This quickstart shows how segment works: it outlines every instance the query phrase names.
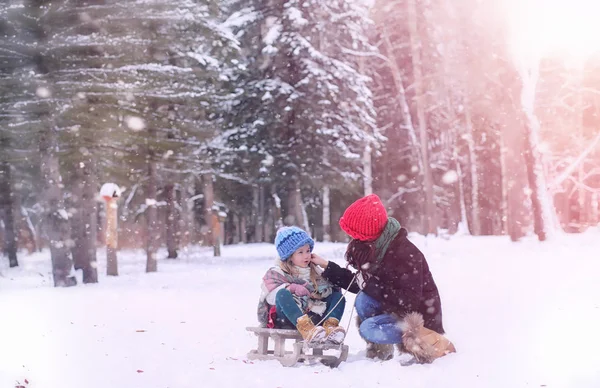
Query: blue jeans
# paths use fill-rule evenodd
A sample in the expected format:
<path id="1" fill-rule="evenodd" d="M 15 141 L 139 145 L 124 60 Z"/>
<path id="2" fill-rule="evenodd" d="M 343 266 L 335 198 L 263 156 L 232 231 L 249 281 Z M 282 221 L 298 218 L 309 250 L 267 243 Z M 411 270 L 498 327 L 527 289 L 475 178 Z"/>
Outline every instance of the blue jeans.
<path id="1" fill-rule="evenodd" d="M 291 323 L 295 328 L 298 319 L 304 314 L 297 305 L 290 291 L 286 289 L 282 289 L 277 292 L 276 297 L 276 305 L 278 321 L 281 321 L 280 317 L 284 319 L 285 322 L 281 322 L 284 327 Z M 326 310 L 323 316 L 332 317 L 341 321 L 345 306 L 345 299 L 341 292 L 336 291 L 323 300 L 327 305 Z M 309 314 L 314 323 L 318 323 L 322 318 L 322 316 L 314 314 Z"/>
<path id="2" fill-rule="evenodd" d="M 402 331 L 400 327 L 400 321 L 395 315 L 383 313 L 382 304 L 370 296 L 361 291 L 356 298 L 355 305 L 357 313 L 362 321 L 359 328 L 359 332 L 362 338 L 370 342 L 380 344 L 396 344 L 402 342 Z"/>

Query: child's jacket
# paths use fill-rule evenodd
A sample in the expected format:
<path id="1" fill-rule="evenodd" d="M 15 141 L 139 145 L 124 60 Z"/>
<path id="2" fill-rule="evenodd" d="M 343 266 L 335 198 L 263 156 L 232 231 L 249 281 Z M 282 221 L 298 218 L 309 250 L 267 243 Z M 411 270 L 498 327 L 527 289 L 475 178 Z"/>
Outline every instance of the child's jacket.
<path id="1" fill-rule="evenodd" d="M 296 283 L 305 286 L 311 294 L 311 296 L 305 296 L 301 297 L 294 294 L 294 298 L 298 306 L 303 313 L 307 313 L 311 311 L 321 316 L 325 311 L 326 306 L 323 301 L 319 300 L 328 297 L 333 291 L 331 283 L 319 275 L 316 279 L 317 285 L 316 291 L 313 283 L 299 276 L 294 276 L 285 272 L 279 267 L 272 267 L 265 273 L 261 287 L 261 293 L 259 301 L 257 314 L 260 325 L 267 326 L 269 313 L 272 306 L 275 306 L 275 298 L 279 290 L 286 288 L 289 284 Z"/>

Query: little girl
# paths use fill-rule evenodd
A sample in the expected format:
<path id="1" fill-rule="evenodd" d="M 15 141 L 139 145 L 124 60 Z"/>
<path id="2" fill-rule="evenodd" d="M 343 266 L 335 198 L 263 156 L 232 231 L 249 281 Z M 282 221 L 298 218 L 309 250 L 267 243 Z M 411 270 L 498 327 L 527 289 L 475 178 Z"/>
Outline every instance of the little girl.
<path id="1" fill-rule="evenodd" d="M 295 326 L 307 343 L 316 342 L 329 342 L 339 344 L 343 342 L 345 335 L 345 331 L 339 324 L 345 305 L 345 299 L 339 290 L 334 290 L 332 285 L 321 276 L 321 270 L 311 262 L 311 255 L 314 245 L 314 240 L 303 230 L 297 227 L 284 227 L 278 230 L 275 240 L 276 249 L 279 255 L 278 266 L 270 268 L 264 276 L 258 310 L 258 319 L 262 325 L 271 328 L 290 328 Z M 322 326 L 314 326 L 325 318 Z"/>

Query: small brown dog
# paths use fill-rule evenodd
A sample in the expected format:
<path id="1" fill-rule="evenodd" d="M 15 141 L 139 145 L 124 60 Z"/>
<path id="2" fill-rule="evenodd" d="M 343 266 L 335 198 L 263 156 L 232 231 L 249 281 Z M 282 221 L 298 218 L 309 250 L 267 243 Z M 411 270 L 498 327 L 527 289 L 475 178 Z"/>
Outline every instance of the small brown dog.
<path id="1" fill-rule="evenodd" d="M 403 334 L 402 343 L 398 344 L 399 351 L 408 353 L 413 355 L 418 363 L 431 363 L 436 359 L 442 357 L 447 354 L 456 352 L 456 349 L 452 342 L 442 335 L 434 331 L 424 327 L 424 320 L 420 313 L 413 312 L 406 315 L 402 326 Z"/>
<path id="2" fill-rule="evenodd" d="M 452 342 L 439 333 L 424 327 L 424 321 L 421 314 L 415 312 L 407 315 L 402 323 L 403 335 L 402 342 L 397 344 L 399 352 L 412 354 L 418 363 L 431 363 L 436 359 L 442 357 L 447 354 L 457 352 Z M 367 358 L 375 359 L 376 358 L 385 361 L 392 359 L 394 355 L 394 350 L 393 345 L 387 344 L 377 344 L 365 340 L 367 345 L 366 350 L 366 354 Z M 360 327 L 362 320 L 357 315 L 356 320 L 357 327 Z"/>

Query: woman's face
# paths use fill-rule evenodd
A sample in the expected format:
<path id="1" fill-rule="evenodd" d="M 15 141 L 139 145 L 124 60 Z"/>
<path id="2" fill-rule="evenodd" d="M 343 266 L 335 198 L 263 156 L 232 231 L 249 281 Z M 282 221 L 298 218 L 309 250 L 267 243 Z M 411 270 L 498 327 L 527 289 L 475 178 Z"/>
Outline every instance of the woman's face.
<path id="1" fill-rule="evenodd" d="M 310 247 L 308 243 L 295 251 L 290 258 L 290 259 L 294 265 L 299 267 L 304 268 L 308 267 L 311 261 L 311 256 Z"/>

